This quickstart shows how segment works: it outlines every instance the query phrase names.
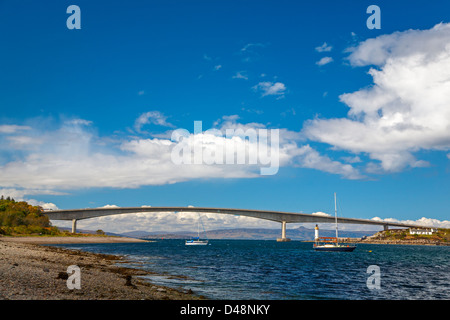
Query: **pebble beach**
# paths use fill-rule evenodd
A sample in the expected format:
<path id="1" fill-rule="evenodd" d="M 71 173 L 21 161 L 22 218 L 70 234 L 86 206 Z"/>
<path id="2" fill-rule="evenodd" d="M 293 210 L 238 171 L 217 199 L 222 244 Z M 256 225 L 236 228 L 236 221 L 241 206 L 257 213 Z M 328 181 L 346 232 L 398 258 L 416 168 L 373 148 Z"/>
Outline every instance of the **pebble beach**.
<path id="1" fill-rule="evenodd" d="M 201 298 L 193 293 L 152 284 L 138 276 L 149 275 L 147 271 L 121 267 L 121 262 L 126 262 L 123 257 L 111 255 L 98 254 L 49 246 L 45 246 L 41 244 L 74 243 L 123 242 L 144 241 L 136 239 L 117 237 L 0 237 L 0 300 L 196 300 Z M 67 284 L 69 274 L 66 269 L 72 265 L 78 266 L 80 270 L 80 289 L 69 289 Z"/>

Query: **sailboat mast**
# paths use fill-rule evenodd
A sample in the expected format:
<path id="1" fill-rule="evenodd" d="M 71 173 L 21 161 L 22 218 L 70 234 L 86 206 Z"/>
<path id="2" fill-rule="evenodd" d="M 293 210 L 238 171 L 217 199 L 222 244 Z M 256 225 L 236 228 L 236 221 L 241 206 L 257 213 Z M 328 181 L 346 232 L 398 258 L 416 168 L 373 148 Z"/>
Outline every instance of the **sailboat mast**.
<path id="1" fill-rule="evenodd" d="M 199 220 L 197 226 L 198 226 L 197 230 L 198 228 L 198 238 L 200 238 L 200 229 L 199 228 L 200 222 Z M 199 217 L 200 219 L 200 214 Z"/>
<path id="2" fill-rule="evenodd" d="M 337 216 L 337 206 L 336 197 L 336 193 L 334 193 L 334 197 L 335 211 L 335 221 L 336 237 L 336 241 L 338 241 L 338 231 Z"/>

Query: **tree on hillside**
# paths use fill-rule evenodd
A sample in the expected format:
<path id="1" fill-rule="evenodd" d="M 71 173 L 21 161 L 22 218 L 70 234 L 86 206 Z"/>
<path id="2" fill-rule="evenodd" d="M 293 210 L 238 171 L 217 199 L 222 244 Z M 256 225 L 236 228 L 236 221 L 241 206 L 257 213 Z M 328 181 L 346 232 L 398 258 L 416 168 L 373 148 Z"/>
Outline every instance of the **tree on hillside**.
<path id="1" fill-rule="evenodd" d="M 25 233 L 52 233 L 57 232 L 56 228 L 51 226 L 49 218 L 43 214 L 42 208 L 38 206 L 33 206 L 24 201 L 16 201 L 8 196 L 5 200 L 3 195 L 0 199 L 0 233 L 4 234 Z"/>

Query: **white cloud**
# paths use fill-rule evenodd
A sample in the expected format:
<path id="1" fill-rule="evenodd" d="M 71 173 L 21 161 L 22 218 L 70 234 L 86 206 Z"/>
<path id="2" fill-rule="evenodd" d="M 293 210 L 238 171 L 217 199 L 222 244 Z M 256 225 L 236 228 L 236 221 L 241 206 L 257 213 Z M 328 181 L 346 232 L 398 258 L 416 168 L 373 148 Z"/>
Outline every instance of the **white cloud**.
<path id="1" fill-rule="evenodd" d="M 250 43 L 246 44 L 243 48 L 242 47 L 240 51 L 242 52 L 246 52 L 251 51 L 254 49 L 252 48 L 259 47 L 265 47 L 265 45 L 261 43 Z"/>
<path id="2" fill-rule="evenodd" d="M 87 120 L 83 119 L 74 119 L 70 120 L 65 120 L 66 124 L 68 124 L 76 126 L 88 126 L 92 124 L 92 121 Z"/>
<path id="3" fill-rule="evenodd" d="M 171 160 L 171 152 L 175 143 L 168 139 L 153 139 L 131 138 L 103 145 L 99 145 L 100 138 L 81 127 L 75 128 L 70 125 L 64 124 L 62 128 L 43 134 L 44 141 L 41 148 L 25 150 L 23 158 L 19 159 L 13 159 L 0 167 L 0 187 L 9 188 L 23 187 L 27 190 L 70 190 L 87 187 L 105 187 L 134 188 L 146 185 L 158 185 L 178 182 L 201 178 L 243 178 L 256 177 L 255 168 L 251 166 L 216 165 L 176 165 Z M 218 145 L 226 138 L 218 137 L 211 146 Z"/>
<path id="4" fill-rule="evenodd" d="M 4 196 L 5 198 L 10 197 L 17 201 L 25 201 L 32 205 L 36 206 L 40 206 L 44 209 L 49 209 L 56 210 L 59 208 L 53 203 L 48 203 L 26 197 L 28 195 L 63 195 L 64 193 L 52 191 L 53 190 L 40 190 L 24 189 L 6 188 L 2 188 L 0 191 L 0 195 Z"/>
<path id="5" fill-rule="evenodd" d="M 232 76 L 232 78 L 237 79 L 241 79 L 248 80 L 248 77 L 245 71 L 238 71 L 240 72 L 236 72 L 236 74 Z"/>
<path id="6" fill-rule="evenodd" d="M 321 46 L 316 47 L 315 50 L 318 52 L 330 52 L 332 50 L 332 46 L 328 45 L 325 41 Z"/>
<path id="7" fill-rule="evenodd" d="M 43 208 L 45 210 L 58 210 L 59 208 L 53 203 L 47 203 L 42 201 L 31 199 L 24 199 L 26 202 L 30 204 L 35 206 L 39 206 Z"/>
<path id="8" fill-rule="evenodd" d="M 259 43 L 249 43 L 245 45 L 240 49 L 239 54 L 243 56 L 242 61 L 245 62 L 250 62 L 252 61 L 259 56 L 258 50 L 259 48 L 263 48 L 267 46 L 267 44 Z"/>
<path id="9" fill-rule="evenodd" d="M 39 146 L 39 145 L 43 143 L 43 139 L 39 137 L 27 136 L 21 135 L 19 136 L 10 136 L 6 138 L 15 149 L 19 149 Z"/>
<path id="10" fill-rule="evenodd" d="M 419 58 L 423 63 L 439 60 L 439 56 L 448 52 L 448 45 L 450 41 L 449 28 L 450 30 L 450 24 L 442 23 L 430 29 L 424 30 L 409 30 L 401 32 L 396 32 L 386 35 L 382 35 L 376 38 L 371 38 L 360 43 L 355 47 L 348 49 L 351 54 L 349 58 L 350 63 L 355 66 L 366 66 L 370 65 L 383 66 L 388 63 L 390 59 L 404 58 L 409 59 L 414 57 Z"/>
<path id="11" fill-rule="evenodd" d="M 322 155 L 317 151 L 308 145 L 303 146 L 298 148 L 293 149 L 293 153 L 296 156 L 292 158 L 294 165 L 301 166 L 299 167 L 314 169 L 334 174 L 338 174 L 347 179 L 362 179 L 366 177 L 360 174 L 359 171 L 349 164 L 344 164 L 338 161 L 334 161 L 327 156 Z"/>
<path id="12" fill-rule="evenodd" d="M 331 57 L 324 57 L 322 58 L 318 61 L 316 63 L 317 65 L 322 66 L 330 63 L 333 62 L 333 58 Z"/>
<path id="13" fill-rule="evenodd" d="M 362 162 L 362 161 L 359 156 L 354 156 L 352 157 L 342 157 L 342 161 L 343 160 L 348 163 L 358 163 Z"/>
<path id="14" fill-rule="evenodd" d="M 370 220 L 382 222 L 400 223 L 409 224 L 415 224 L 427 227 L 450 228 L 450 221 L 446 220 L 440 220 L 423 217 L 419 219 L 415 220 L 402 220 L 391 218 L 385 218 L 375 217 Z M 350 224 L 340 223 L 338 227 L 340 231 L 374 231 L 372 232 L 383 230 L 383 226 L 376 225 L 354 224 Z M 335 230 L 335 223 L 319 223 L 319 229 L 324 230 Z M 301 225 L 308 228 L 313 228 L 316 223 L 304 223 L 300 224 L 292 224 L 292 226 L 296 226 Z M 390 227 L 393 228 L 399 228 L 397 227 Z M 323 215 L 327 215 L 326 213 Z"/>
<path id="15" fill-rule="evenodd" d="M 10 134 L 15 133 L 19 131 L 29 130 L 32 128 L 28 126 L 12 125 L 0 125 L 0 133 L 3 134 Z"/>
<path id="16" fill-rule="evenodd" d="M 115 205 L 110 205 L 109 204 L 105 205 L 98 208 L 121 208 L 119 206 Z"/>
<path id="17" fill-rule="evenodd" d="M 329 217 L 330 215 L 326 213 L 322 212 L 316 212 L 312 213 L 312 215 L 325 216 Z"/>
<path id="18" fill-rule="evenodd" d="M 94 126 L 85 126 L 80 122 L 66 121 L 59 127 L 45 131 L 32 128 L 29 132 L 30 136 L 40 136 L 41 143 L 38 147 L 10 146 L 2 151 L 12 153 L 20 149 L 20 156 L 11 157 L 0 165 L 0 188 L 23 189 L 22 196 L 34 194 L 52 192 L 56 194 L 62 190 L 75 190 L 81 188 L 101 187 L 124 188 L 136 188 L 147 185 L 158 185 L 175 183 L 194 179 L 211 178 L 225 179 L 232 178 L 260 178 L 260 168 L 269 166 L 249 162 L 247 158 L 245 164 L 219 164 L 215 161 L 196 165 L 183 164 L 177 165 L 172 160 L 172 151 L 176 143 L 167 137 L 155 138 L 126 137 L 120 138 L 98 137 Z M 279 165 L 311 168 L 343 176 L 345 178 L 354 179 L 360 177 L 358 171 L 350 165 L 331 160 L 326 156 L 321 155 L 309 145 L 303 146 L 298 144 L 302 141 L 301 133 L 283 128 L 279 128 Z M 216 136 L 204 131 L 196 134 L 191 133 L 186 140 L 194 150 L 197 141 L 203 140 L 206 160 L 215 154 L 216 150 L 223 150 L 227 145 L 227 152 L 233 154 L 233 158 L 240 154 L 250 155 L 258 152 L 257 142 L 251 142 L 244 137 L 236 136 L 232 137 L 232 145 L 226 135 L 226 129 L 257 130 L 267 128 L 265 124 L 257 123 L 239 123 L 237 115 L 225 116 L 215 123 L 215 129 L 222 131 L 222 136 Z M 229 150 L 230 145 L 234 148 Z"/>
<path id="19" fill-rule="evenodd" d="M 222 67 L 222 65 L 216 65 L 215 67 L 214 65 L 214 70 L 217 71 L 221 69 Z"/>
<path id="20" fill-rule="evenodd" d="M 382 219 L 378 217 L 375 217 L 371 219 L 373 220 L 383 222 L 399 223 L 410 224 L 415 224 L 428 227 L 446 228 L 450 228 L 450 221 L 446 220 L 443 220 L 443 221 L 435 219 L 423 217 L 419 219 L 415 220 L 400 220 L 393 218 L 386 218 Z"/>
<path id="21" fill-rule="evenodd" d="M 9 196 L 15 199 L 16 200 L 20 201 L 24 199 L 26 195 L 65 195 L 67 194 L 59 191 L 50 190 L 46 189 L 29 189 L 5 188 L 1 188 L 0 191 L 0 195 L 2 195 L 5 197 Z"/>
<path id="22" fill-rule="evenodd" d="M 364 41 L 354 48 L 348 59 L 353 66 L 374 65 L 378 68 L 370 68 L 369 73 L 373 78 L 373 85 L 352 93 L 341 94 L 340 99 L 350 108 L 347 118 L 327 119 L 316 119 L 306 122 L 303 131 L 309 139 L 329 144 L 336 149 L 349 151 L 355 154 L 364 153 L 377 162 L 369 163 L 368 170 L 372 172 L 391 172 L 400 171 L 406 167 L 421 167 L 429 165 L 426 161 L 416 159 L 413 154 L 420 150 L 438 150 L 445 151 L 450 149 L 450 69 L 450 24 L 440 24 L 429 30 L 412 30 L 385 35 Z"/>
<path id="23" fill-rule="evenodd" d="M 256 91 L 260 91 L 261 92 L 263 97 L 272 95 L 275 96 L 284 96 L 284 95 L 286 91 L 286 85 L 280 82 L 260 82 L 255 86 L 252 88 Z"/>
<path id="24" fill-rule="evenodd" d="M 166 127 L 174 127 L 172 123 L 167 122 L 167 118 L 165 115 L 158 111 L 150 111 L 140 115 L 136 120 L 134 126 L 134 127 L 137 132 L 141 132 L 142 127 L 147 124 L 153 124 Z"/>

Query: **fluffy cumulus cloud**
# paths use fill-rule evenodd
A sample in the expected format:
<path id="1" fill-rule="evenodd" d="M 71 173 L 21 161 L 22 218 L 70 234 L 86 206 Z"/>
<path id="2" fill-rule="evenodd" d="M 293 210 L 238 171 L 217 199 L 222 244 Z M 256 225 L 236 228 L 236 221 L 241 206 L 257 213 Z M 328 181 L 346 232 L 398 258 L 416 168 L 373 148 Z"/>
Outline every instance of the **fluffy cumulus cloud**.
<path id="1" fill-rule="evenodd" d="M 304 145 L 300 133 L 283 128 L 275 128 L 276 135 L 263 123 L 240 123 L 238 115 L 226 116 L 215 122 L 213 130 L 203 128 L 198 132 L 182 131 L 183 136 L 176 138 L 164 137 L 164 138 L 132 136 L 116 137 L 100 137 L 93 123 L 79 119 L 64 121 L 54 129 L 47 129 L 55 126 L 31 126 L 25 130 L 8 130 L 7 134 L 0 135 L 0 139 L 8 142 L 0 144 L 0 152 L 8 156 L 0 158 L 0 187 L 4 190 L 19 190 L 23 199 L 27 195 L 68 193 L 72 190 L 95 187 L 136 188 L 143 186 L 169 184 L 186 181 L 193 179 L 261 178 L 261 168 L 274 168 L 273 174 L 277 172 L 278 168 L 288 166 L 315 169 L 353 179 L 361 177 L 357 170 L 347 164 L 332 160 L 308 145 Z M 39 137 L 39 143 L 23 144 L 34 137 Z M 196 162 L 196 150 L 200 150 L 202 157 L 200 162 Z M 267 132 L 267 141 L 261 141 L 263 131 Z M 17 143 L 19 136 L 22 143 Z"/>
<path id="2" fill-rule="evenodd" d="M 248 76 L 246 72 L 244 71 L 240 71 L 236 72 L 236 74 L 231 77 L 234 79 L 241 79 L 248 80 Z"/>
<path id="3" fill-rule="evenodd" d="M 315 50 L 318 52 L 330 52 L 332 50 L 332 46 L 327 44 L 325 41 L 321 46 L 316 47 Z"/>
<path id="4" fill-rule="evenodd" d="M 112 145 L 102 146 L 102 140 L 81 129 L 77 134 L 62 136 L 57 132 L 49 135 L 50 139 L 46 140 L 46 147 L 26 154 L 23 159 L 11 161 L 1 166 L 1 183 L 3 187 L 19 187 L 36 189 L 65 190 L 93 187 L 135 188 L 145 185 L 157 185 L 178 182 L 196 178 L 211 177 L 248 177 L 249 173 L 233 166 L 175 165 L 171 159 L 171 153 L 174 143 L 167 139 L 146 139 L 142 138 L 134 139 L 127 139 Z"/>
<path id="5" fill-rule="evenodd" d="M 315 63 L 319 66 L 322 66 L 330 63 L 333 62 L 333 58 L 327 56 L 322 58 L 318 61 Z"/>
<path id="6" fill-rule="evenodd" d="M 274 96 L 283 97 L 286 92 L 286 85 L 280 82 L 275 82 L 263 81 L 265 82 L 260 82 L 255 86 L 252 88 L 256 91 L 259 91 L 263 97 L 266 96 Z"/>
<path id="7" fill-rule="evenodd" d="M 367 167 L 368 172 L 397 172 L 407 167 L 419 167 L 428 166 L 427 162 L 417 159 L 415 153 L 421 150 L 432 150 L 449 151 L 450 144 L 450 24 L 440 24 L 428 30 L 410 30 L 381 36 L 367 40 L 352 49 L 347 61 L 354 67 L 370 67 L 369 73 L 373 79 L 373 85 L 351 93 L 342 94 L 339 99 L 349 107 L 348 118 L 316 119 L 306 122 L 303 131 L 309 139 L 329 144 L 336 149 L 350 151 L 351 153 L 368 155 L 372 160 Z"/>
<path id="8" fill-rule="evenodd" d="M 167 122 L 167 116 L 166 116 L 162 113 L 158 111 L 150 111 L 142 114 L 137 118 L 135 122 L 134 127 L 137 132 L 141 132 L 143 126 L 148 124 L 152 124 L 160 126 L 169 127 L 174 127 L 171 123 Z"/>
<path id="9" fill-rule="evenodd" d="M 338 161 L 333 160 L 325 155 L 321 155 L 318 151 L 314 149 L 309 145 L 304 145 L 294 150 L 296 155 L 295 160 L 295 165 L 305 168 L 317 169 L 318 170 L 334 174 L 338 174 L 347 179 L 361 179 L 365 177 L 355 168 L 351 165 L 342 163 Z"/>

